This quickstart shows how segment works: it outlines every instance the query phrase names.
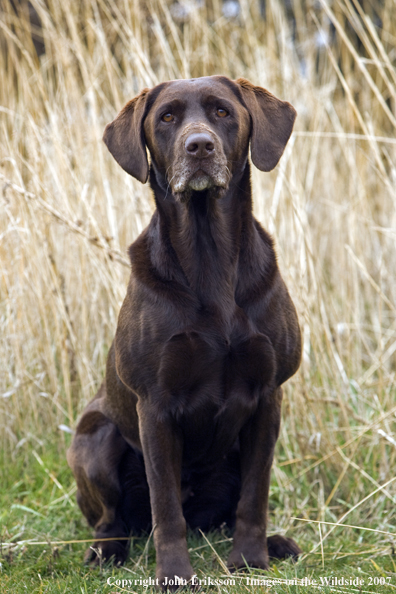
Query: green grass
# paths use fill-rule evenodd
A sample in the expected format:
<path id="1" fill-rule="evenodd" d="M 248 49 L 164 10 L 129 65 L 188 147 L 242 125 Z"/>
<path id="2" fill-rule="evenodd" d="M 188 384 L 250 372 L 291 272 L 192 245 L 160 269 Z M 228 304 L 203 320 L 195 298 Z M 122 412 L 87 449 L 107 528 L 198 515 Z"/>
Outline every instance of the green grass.
<path id="1" fill-rule="evenodd" d="M 52 436 L 34 450 L 22 447 L 22 451 L 12 459 L 3 458 L 1 468 L 0 516 L 2 549 L 1 556 L 0 592 L 16 594 L 27 592 L 31 594 L 80 593 L 143 592 L 154 589 L 143 586 L 139 581 L 155 577 L 155 553 L 152 541 L 148 536 L 133 539 L 130 555 L 124 567 L 116 568 L 109 565 L 94 569 L 83 565 L 83 554 L 89 543 L 83 541 L 92 538 L 92 534 L 76 504 L 74 479 L 66 463 L 64 445 L 56 442 L 56 436 Z M 290 561 L 272 562 L 270 571 L 247 570 L 227 577 L 221 564 L 226 560 L 231 544 L 230 534 L 221 532 L 214 532 L 205 537 L 190 532 L 188 542 L 192 563 L 199 579 L 214 580 L 235 579 L 235 585 L 202 585 L 202 592 L 275 592 L 280 593 L 337 592 L 392 592 L 396 586 L 396 560 L 389 538 L 375 532 L 339 527 L 323 542 L 323 555 L 320 547 L 311 553 L 321 540 L 317 524 L 304 524 L 296 522 L 287 533 L 297 540 L 305 553 L 296 564 Z M 331 580 L 335 578 L 362 580 L 360 588 L 351 586 L 321 586 L 319 591 L 312 583 L 314 579 L 321 585 L 321 578 Z M 262 585 L 253 585 L 247 579 L 276 580 L 269 589 Z M 270 513 L 270 528 L 273 532 L 276 513 Z M 277 482 L 274 477 L 272 505 L 276 499 Z M 299 586 L 289 580 L 304 580 Z M 382 577 L 386 585 L 379 584 Z M 327 526 L 322 526 L 323 536 Z"/>

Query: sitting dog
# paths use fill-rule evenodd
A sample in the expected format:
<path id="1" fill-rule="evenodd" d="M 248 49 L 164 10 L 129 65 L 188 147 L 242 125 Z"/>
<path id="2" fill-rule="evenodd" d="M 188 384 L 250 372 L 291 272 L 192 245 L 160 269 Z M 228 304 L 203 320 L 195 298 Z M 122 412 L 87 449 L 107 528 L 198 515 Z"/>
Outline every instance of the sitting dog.
<path id="1" fill-rule="evenodd" d="M 232 569 L 250 566 L 267 570 L 270 557 L 297 556 L 301 551 L 293 540 L 279 535 L 266 537 L 270 472 L 281 419 L 282 384 L 300 367 L 301 341 L 296 311 L 278 269 L 272 239 L 253 217 L 248 146 L 254 166 L 265 172 L 276 167 L 292 131 L 296 113 L 292 106 L 244 79 L 233 81 L 223 75 L 162 83 L 132 99 L 105 129 L 104 142 L 116 161 L 128 173 L 144 184 L 149 177 L 157 207 L 148 226 L 130 247 L 131 276 L 107 362 L 106 379 L 82 415 L 67 459 L 77 480 L 79 506 L 95 532 L 95 546 L 87 551 L 86 561 L 96 563 L 98 548 L 102 557 L 122 564 L 127 556 L 130 534 L 154 528 L 158 583 L 164 587 L 176 576 L 189 581 L 194 574 L 186 545 L 186 525 L 205 530 L 225 524 L 235 528 L 228 566 Z M 149 167 L 146 147 L 152 160 Z"/>

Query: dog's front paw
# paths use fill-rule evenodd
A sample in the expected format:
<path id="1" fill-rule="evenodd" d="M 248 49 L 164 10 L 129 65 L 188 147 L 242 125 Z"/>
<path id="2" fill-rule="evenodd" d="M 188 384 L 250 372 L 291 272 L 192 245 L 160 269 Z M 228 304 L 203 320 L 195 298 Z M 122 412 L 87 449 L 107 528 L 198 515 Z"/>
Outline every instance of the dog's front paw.
<path id="1" fill-rule="evenodd" d="M 267 552 L 265 547 L 256 543 L 239 549 L 233 549 L 228 558 L 227 565 L 230 571 L 232 572 L 238 569 L 249 567 L 266 570 L 269 568 L 269 561 Z"/>
<path id="2" fill-rule="evenodd" d="M 189 563 L 187 564 L 174 564 L 170 567 L 165 568 L 157 565 L 157 569 L 156 574 L 158 587 L 163 591 L 168 591 L 173 592 L 184 587 L 188 586 L 193 589 L 195 585 L 193 576 L 194 576 L 193 569 Z"/>
<path id="3" fill-rule="evenodd" d="M 103 562 L 111 561 L 116 565 L 122 565 L 126 559 L 128 554 L 129 542 L 127 541 L 96 541 L 86 552 L 84 558 L 84 562 L 93 566 L 99 565 Z"/>
<path id="4" fill-rule="evenodd" d="M 267 538 L 268 553 L 269 557 L 282 559 L 284 558 L 291 557 L 295 559 L 302 553 L 302 551 L 293 539 L 279 535 L 274 535 Z"/>

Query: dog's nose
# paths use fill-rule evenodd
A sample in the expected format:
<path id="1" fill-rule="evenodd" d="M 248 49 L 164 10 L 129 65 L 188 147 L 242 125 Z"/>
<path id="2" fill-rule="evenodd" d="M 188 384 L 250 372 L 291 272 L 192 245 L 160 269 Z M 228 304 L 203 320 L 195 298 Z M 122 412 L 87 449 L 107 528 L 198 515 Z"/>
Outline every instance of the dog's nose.
<path id="1" fill-rule="evenodd" d="M 195 157 L 202 158 L 209 156 L 210 154 L 214 152 L 214 143 L 212 138 L 209 133 L 200 132 L 198 133 L 194 133 L 189 136 L 188 137 L 185 143 L 186 152 L 190 155 Z"/>

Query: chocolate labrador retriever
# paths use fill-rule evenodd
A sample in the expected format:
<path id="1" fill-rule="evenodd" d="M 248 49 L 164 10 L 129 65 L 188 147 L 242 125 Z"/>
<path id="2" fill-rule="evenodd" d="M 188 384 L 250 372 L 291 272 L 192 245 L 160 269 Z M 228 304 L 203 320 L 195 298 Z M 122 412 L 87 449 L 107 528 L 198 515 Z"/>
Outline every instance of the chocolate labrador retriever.
<path id="1" fill-rule="evenodd" d="M 125 171 L 145 184 L 149 176 L 157 206 L 149 225 L 129 248 L 131 276 L 107 363 L 106 380 L 83 414 L 67 457 L 78 483 L 78 503 L 89 524 L 95 528 L 95 546 L 87 551 L 86 560 L 96 563 L 99 557 L 121 563 L 126 559 L 130 534 L 154 527 L 158 584 L 165 588 L 176 576 L 188 581 L 193 575 L 186 543 L 186 524 L 205 530 L 225 524 L 236 526 L 228 566 L 232 569 L 248 566 L 267 569 L 269 557 L 297 556 L 301 550 L 291 538 L 266 535 L 270 471 L 281 418 L 282 384 L 299 368 L 301 347 L 300 333 L 295 309 L 279 272 L 271 238 L 252 215 L 252 198 L 248 152 L 250 146 L 252 163 L 264 172 L 276 167 L 291 133 L 296 114 L 294 107 L 244 79 L 232 80 L 221 76 L 166 82 L 144 90 L 127 104 L 113 122 L 107 125 L 103 139 L 112 155 Z M 149 167 L 146 146 L 152 159 Z"/>

